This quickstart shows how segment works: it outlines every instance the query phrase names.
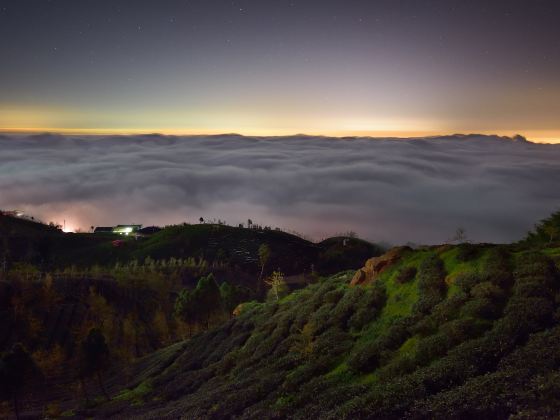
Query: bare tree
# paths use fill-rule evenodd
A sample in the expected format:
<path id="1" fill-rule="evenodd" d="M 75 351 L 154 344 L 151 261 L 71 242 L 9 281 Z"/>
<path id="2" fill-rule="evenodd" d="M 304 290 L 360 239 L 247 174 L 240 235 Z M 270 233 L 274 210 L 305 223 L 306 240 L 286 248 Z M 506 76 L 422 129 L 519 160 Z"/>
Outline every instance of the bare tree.
<path id="1" fill-rule="evenodd" d="M 261 264 L 261 269 L 260 274 L 258 280 L 258 290 L 260 294 L 261 289 L 261 285 L 265 267 L 268 262 L 270 258 L 271 252 L 270 247 L 266 244 L 261 244 L 258 250 L 259 258 L 260 266 Z"/>
<path id="2" fill-rule="evenodd" d="M 549 243 L 552 243 L 554 239 L 558 238 L 557 237 L 560 233 L 560 228 L 554 225 L 551 224 L 546 226 L 543 229 L 545 233 L 549 236 Z"/>
<path id="3" fill-rule="evenodd" d="M 274 296 L 276 301 L 279 301 L 280 295 L 286 291 L 287 291 L 287 286 L 284 280 L 284 276 L 282 272 L 278 271 L 274 271 L 271 276 L 265 282 L 270 288 L 270 290 Z"/>
<path id="4" fill-rule="evenodd" d="M 458 227 L 455 232 L 454 236 L 451 238 L 450 242 L 463 243 L 468 242 L 466 231 L 463 227 Z"/>

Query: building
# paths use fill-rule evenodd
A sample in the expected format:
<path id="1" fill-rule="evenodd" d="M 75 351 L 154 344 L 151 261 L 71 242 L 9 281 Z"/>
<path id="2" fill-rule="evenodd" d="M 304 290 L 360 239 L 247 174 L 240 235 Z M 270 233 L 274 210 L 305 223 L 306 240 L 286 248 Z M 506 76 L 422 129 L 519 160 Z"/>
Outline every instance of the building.
<path id="1" fill-rule="evenodd" d="M 142 225 L 116 225 L 118 226 L 114 227 L 112 232 L 116 234 L 124 235 L 128 235 L 136 233 L 142 228 Z"/>
<path id="2" fill-rule="evenodd" d="M 2 210 L 4 211 L 0 211 L 0 214 L 7 216 L 14 217 L 23 218 L 25 214 L 23 211 L 19 210 Z"/>
<path id="3" fill-rule="evenodd" d="M 97 227 L 94 229 L 94 233 L 105 233 L 105 234 L 109 233 L 122 235 L 126 235 L 135 234 L 139 232 L 143 225 L 118 225 L 114 227 Z"/>
<path id="4" fill-rule="evenodd" d="M 113 227 L 95 227 L 94 232 L 95 233 L 112 233 L 113 231 Z"/>
<path id="5" fill-rule="evenodd" d="M 144 235 L 151 235 L 157 233 L 162 230 L 160 227 L 154 226 L 150 226 L 142 228 L 138 231 L 139 234 Z"/>

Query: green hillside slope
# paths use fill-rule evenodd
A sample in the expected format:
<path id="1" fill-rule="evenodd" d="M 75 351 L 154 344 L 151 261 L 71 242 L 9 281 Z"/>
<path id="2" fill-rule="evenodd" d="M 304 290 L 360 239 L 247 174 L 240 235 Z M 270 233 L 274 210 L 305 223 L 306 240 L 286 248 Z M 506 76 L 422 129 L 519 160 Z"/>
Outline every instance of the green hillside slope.
<path id="1" fill-rule="evenodd" d="M 166 367 L 134 381 L 111 402 L 80 414 L 124 418 L 319 418 L 511 418 L 555 417 L 560 409 L 560 279 L 557 263 L 548 251 L 530 251 L 519 247 L 462 245 L 403 251 L 398 261 L 387 267 L 369 285 L 350 287 L 353 272 L 342 273 L 292 293 L 279 302 L 245 304 L 241 315 L 218 328 L 193 337 Z"/>
<path id="2" fill-rule="evenodd" d="M 101 266 L 110 266 L 135 260 L 141 263 L 147 258 L 158 260 L 167 260 L 171 258 L 202 258 L 210 264 L 217 263 L 231 267 L 238 267 L 241 271 L 252 274 L 260 270 L 258 251 L 260 245 L 265 244 L 272 250 L 268 268 L 280 269 L 286 274 L 298 274 L 314 270 L 321 274 L 331 274 L 341 270 L 360 267 L 365 258 L 381 253 L 380 247 L 358 238 L 331 238 L 317 244 L 282 231 L 259 229 L 251 229 L 211 224 L 169 226 L 157 233 L 148 237 L 135 238 L 109 234 L 63 233 L 55 228 L 21 219 L 0 215 L 0 257 L 7 259 L 8 263 L 23 262 L 34 265 L 45 271 L 64 268 L 72 265 L 80 267 Z M 118 239 L 123 241 L 122 246 L 115 247 L 112 242 Z"/>

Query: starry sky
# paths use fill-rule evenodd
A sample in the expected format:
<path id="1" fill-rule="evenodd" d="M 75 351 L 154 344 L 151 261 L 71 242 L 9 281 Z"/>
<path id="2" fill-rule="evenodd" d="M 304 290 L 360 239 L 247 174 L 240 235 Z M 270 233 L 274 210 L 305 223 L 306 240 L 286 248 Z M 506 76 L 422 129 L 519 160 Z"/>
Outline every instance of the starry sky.
<path id="1" fill-rule="evenodd" d="M 130 1 L 117 0 L 0 0 L 0 131 L 51 131 L 65 133 L 128 133 L 207 134 L 236 132 L 248 135 L 279 135 L 299 133 L 334 135 L 413 136 L 474 132 L 507 135 L 520 133 L 535 141 L 560 142 L 560 0 L 543 0 L 195 0 Z"/>

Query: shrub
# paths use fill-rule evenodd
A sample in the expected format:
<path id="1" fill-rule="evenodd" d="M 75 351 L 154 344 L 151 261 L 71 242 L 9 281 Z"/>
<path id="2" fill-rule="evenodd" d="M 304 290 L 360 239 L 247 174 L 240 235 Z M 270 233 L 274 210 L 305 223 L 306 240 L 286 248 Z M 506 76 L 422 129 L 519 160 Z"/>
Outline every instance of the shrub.
<path id="1" fill-rule="evenodd" d="M 352 353 L 348 360 L 348 364 L 351 370 L 358 372 L 368 372 L 376 369 L 389 359 L 389 353 L 399 348 L 410 336 L 409 327 L 413 321 L 412 317 L 399 320 L 389 327 L 385 333 L 372 342 L 364 343 Z"/>
<path id="2" fill-rule="evenodd" d="M 452 344 L 451 339 L 445 334 L 440 333 L 424 338 L 419 341 L 415 357 L 416 364 L 425 365 L 437 358 L 445 354 Z"/>
<path id="3" fill-rule="evenodd" d="M 365 288 L 365 293 L 355 307 L 354 312 L 348 322 L 348 326 L 354 330 L 359 331 L 377 317 L 383 308 L 387 299 L 385 289 L 380 283 L 377 283 L 372 287 Z"/>
<path id="4" fill-rule="evenodd" d="M 329 328 L 332 323 L 332 313 L 335 305 L 331 303 L 327 303 L 322 306 L 314 313 L 310 316 L 309 322 L 316 326 L 316 333 L 319 334 L 325 330 Z"/>
<path id="5" fill-rule="evenodd" d="M 314 354 L 324 354 L 329 353 L 336 356 L 344 353 L 351 349 L 354 343 L 351 335 L 340 329 L 333 328 L 316 338 L 314 345 Z"/>
<path id="6" fill-rule="evenodd" d="M 431 289 L 440 290 L 445 287 L 444 279 L 446 274 L 444 268 L 443 261 L 435 255 L 431 255 L 423 260 L 419 267 L 418 274 L 419 288 L 424 290 Z"/>
<path id="7" fill-rule="evenodd" d="M 413 280 L 416 276 L 417 272 L 417 268 L 413 266 L 407 266 L 409 267 L 402 268 L 397 275 L 394 281 L 398 284 L 404 284 L 409 282 Z"/>
<path id="8" fill-rule="evenodd" d="M 494 302 L 502 300 L 504 297 L 504 291 L 498 286 L 488 281 L 484 281 L 474 286 L 471 290 L 470 294 L 475 298 L 487 298 Z"/>
<path id="9" fill-rule="evenodd" d="M 513 277 L 511 273 L 510 262 L 510 258 L 506 249 L 502 247 L 495 247 L 489 251 L 485 259 L 482 269 L 485 279 L 502 288 L 503 289 L 509 289 L 513 283 Z"/>
<path id="10" fill-rule="evenodd" d="M 433 255 L 424 259 L 420 265 L 418 272 L 418 286 L 420 295 L 414 309 L 418 312 L 423 313 L 427 313 L 443 299 L 446 285 L 445 284 L 445 272 L 443 262 L 439 257 Z"/>
<path id="11" fill-rule="evenodd" d="M 352 287 L 348 288 L 343 296 L 339 301 L 334 310 L 332 315 L 335 322 L 340 326 L 344 328 L 347 328 L 347 323 L 350 318 L 354 313 L 355 308 L 359 305 L 361 299 L 365 294 L 364 288 L 360 287 Z"/>
<path id="12" fill-rule="evenodd" d="M 440 326 L 458 317 L 462 307 L 469 298 L 463 292 L 459 292 L 434 306 L 430 315 L 421 317 L 410 329 L 411 333 L 420 335 L 422 338 L 436 333 Z"/>
<path id="13" fill-rule="evenodd" d="M 340 289 L 336 289 L 325 293 L 323 302 L 328 303 L 336 304 L 338 303 L 340 299 L 342 299 L 344 295 L 344 291 Z"/>
<path id="14" fill-rule="evenodd" d="M 463 243 L 457 246 L 458 250 L 456 257 L 458 261 L 465 262 L 473 260 L 477 257 L 479 249 L 477 246 L 469 243 Z"/>
<path id="15" fill-rule="evenodd" d="M 465 273 L 461 273 L 455 277 L 454 284 L 461 289 L 464 293 L 469 293 L 474 286 L 483 281 L 482 277 L 476 273 L 470 272 Z"/>
<path id="16" fill-rule="evenodd" d="M 469 300 L 461 309 L 460 313 L 462 317 L 471 317 L 487 319 L 494 319 L 498 316 L 500 312 L 500 308 L 491 300 L 484 297 Z"/>

